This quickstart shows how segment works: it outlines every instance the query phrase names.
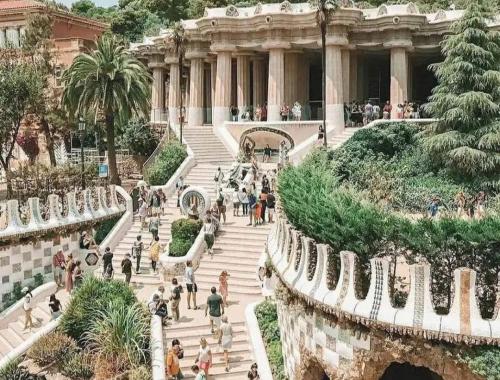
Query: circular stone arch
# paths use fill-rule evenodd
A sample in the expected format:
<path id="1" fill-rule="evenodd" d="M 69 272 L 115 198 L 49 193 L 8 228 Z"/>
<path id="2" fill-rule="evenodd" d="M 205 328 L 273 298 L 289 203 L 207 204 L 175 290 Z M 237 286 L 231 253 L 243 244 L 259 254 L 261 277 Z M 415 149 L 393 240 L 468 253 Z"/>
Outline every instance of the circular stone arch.
<path id="1" fill-rule="evenodd" d="M 258 132 L 267 132 L 276 134 L 281 136 L 287 139 L 290 144 L 290 150 L 294 148 L 295 144 L 293 139 L 290 134 L 280 129 L 264 126 L 258 126 L 247 129 L 243 132 L 240 138 L 239 145 L 240 150 L 244 149 L 244 145 L 246 137 L 253 133 Z"/>

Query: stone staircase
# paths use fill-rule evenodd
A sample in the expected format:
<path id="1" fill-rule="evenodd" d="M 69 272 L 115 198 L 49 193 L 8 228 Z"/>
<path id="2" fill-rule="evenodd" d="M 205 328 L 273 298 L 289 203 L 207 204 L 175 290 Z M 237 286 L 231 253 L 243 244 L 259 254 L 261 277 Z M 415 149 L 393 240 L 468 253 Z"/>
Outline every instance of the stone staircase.
<path id="1" fill-rule="evenodd" d="M 234 159 L 217 136 L 213 133 L 213 128 L 209 126 L 204 126 L 202 127 L 185 127 L 183 130 L 183 138 L 192 150 L 196 159 L 196 161 L 200 163 L 205 162 L 215 163 L 215 165 L 225 162 L 228 163 L 232 163 Z"/>
<path id="2" fill-rule="evenodd" d="M 198 286 L 198 292 L 197 297 L 199 310 L 187 309 L 186 292 L 182 296 L 180 308 L 181 319 L 177 322 L 173 322 L 164 329 L 164 346 L 166 351 L 171 345 L 171 341 L 175 338 L 179 339 L 185 351 L 185 355 L 181 362 L 181 368 L 187 379 L 194 378 L 190 369 L 198 353 L 200 337 L 206 337 L 213 353 L 213 366 L 210 371 L 211 379 L 244 379 L 253 361 L 245 323 L 244 309 L 248 304 L 258 301 L 261 297 L 260 285 L 257 278 L 258 261 L 264 247 L 271 225 L 266 225 L 255 227 L 247 226 L 248 221 L 247 217 L 234 217 L 231 210 L 228 214 L 228 220 L 216 237 L 213 258 L 205 254 L 202 258 L 199 268 L 195 271 L 195 279 Z M 226 270 L 229 274 L 228 283 L 229 294 L 228 298 L 229 306 L 226 310 L 227 315 L 235 333 L 233 340 L 233 346 L 230 352 L 230 371 L 226 374 L 223 359 L 223 354 L 219 349 L 216 341 L 210 332 L 209 321 L 204 315 L 206 299 L 210 293 L 210 287 L 215 286 L 218 290 L 218 277 L 222 270 Z"/>
<path id="3" fill-rule="evenodd" d="M 338 134 L 335 134 L 335 135 L 331 133 L 329 138 L 328 139 L 328 144 L 329 148 L 333 148 L 333 149 L 337 148 L 349 139 L 355 133 L 359 130 L 363 128 L 361 127 L 351 127 L 349 128 L 345 128 L 342 133 Z"/>
<path id="4" fill-rule="evenodd" d="M 41 301 L 34 303 L 32 313 L 32 319 L 35 327 L 30 330 L 23 331 L 25 320 L 24 313 L 21 308 L 19 317 L 12 322 L 8 323 L 7 327 L 0 329 L 0 358 L 1 358 L 20 345 L 31 336 L 39 331 L 39 329 L 49 323 L 51 319 L 49 304 L 49 297 L 47 296 Z M 57 291 L 56 296 L 60 301 L 64 310 L 69 300 L 69 294 L 62 288 Z"/>

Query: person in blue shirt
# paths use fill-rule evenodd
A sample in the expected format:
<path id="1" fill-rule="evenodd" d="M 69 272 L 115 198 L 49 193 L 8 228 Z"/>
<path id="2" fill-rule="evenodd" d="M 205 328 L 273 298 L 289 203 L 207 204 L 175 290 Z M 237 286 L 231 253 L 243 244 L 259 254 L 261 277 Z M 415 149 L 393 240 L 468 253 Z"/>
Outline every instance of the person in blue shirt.
<path id="1" fill-rule="evenodd" d="M 256 216 L 255 214 L 256 210 L 257 199 L 254 193 L 252 192 L 251 191 L 248 195 L 248 199 L 249 215 L 249 219 L 250 223 L 247 225 L 250 226 L 257 221 L 255 220 Z"/>

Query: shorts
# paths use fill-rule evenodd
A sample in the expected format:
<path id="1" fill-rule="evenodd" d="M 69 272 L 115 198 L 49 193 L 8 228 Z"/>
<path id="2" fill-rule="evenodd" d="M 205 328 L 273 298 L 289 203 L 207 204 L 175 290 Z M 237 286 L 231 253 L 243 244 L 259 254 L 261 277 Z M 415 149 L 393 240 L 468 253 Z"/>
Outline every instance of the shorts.
<path id="1" fill-rule="evenodd" d="M 221 323 L 221 319 L 220 315 L 219 317 L 209 315 L 209 318 L 212 322 L 213 320 L 214 325 L 218 328 L 220 327 Z"/>
<path id="2" fill-rule="evenodd" d="M 210 362 L 206 362 L 200 361 L 199 364 L 199 368 L 205 372 L 205 373 L 208 372 L 208 371 L 210 367 Z"/>
<path id="3" fill-rule="evenodd" d="M 236 209 L 238 209 L 240 207 L 240 203 L 238 202 L 234 202 L 233 204 L 233 208 Z"/>
<path id="4" fill-rule="evenodd" d="M 196 293 L 197 291 L 197 287 L 196 283 L 192 284 L 186 284 L 187 292 L 190 293 L 194 293 L 192 292 Z"/>

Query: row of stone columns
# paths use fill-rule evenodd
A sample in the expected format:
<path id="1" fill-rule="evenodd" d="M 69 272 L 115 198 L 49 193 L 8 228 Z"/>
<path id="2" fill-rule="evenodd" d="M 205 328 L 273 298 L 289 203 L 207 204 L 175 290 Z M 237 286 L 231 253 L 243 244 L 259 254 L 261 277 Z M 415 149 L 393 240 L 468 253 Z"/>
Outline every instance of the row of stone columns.
<path id="1" fill-rule="evenodd" d="M 245 54 L 236 55 L 237 69 L 236 81 L 237 103 L 240 115 L 251 105 L 264 105 L 267 92 L 268 121 L 280 121 L 280 107 L 285 103 L 290 105 L 297 100 L 304 106 L 307 99 L 300 96 L 309 92 L 309 66 L 300 53 L 289 51 L 290 45 L 274 43 L 264 47 L 269 51 L 268 73 L 266 78 L 265 61 L 261 58 Z M 356 55 L 351 54 L 343 37 L 335 37 L 327 41 L 325 75 L 326 79 L 325 100 L 327 122 L 336 127 L 343 127 L 344 123 L 343 104 L 356 97 L 358 86 Z M 169 119 L 171 123 L 177 124 L 179 120 L 179 110 L 181 91 L 181 80 L 177 58 L 160 59 L 159 55 L 148 63 L 153 72 L 152 107 L 152 120 L 159 120 L 164 110 L 165 100 L 164 96 L 165 70 L 167 64 L 170 69 L 168 96 Z M 233 50 L 229 48 L 216 50 L 216 60 L 210 61 L 210 72 L 212 116 L 213 125 L 218 126 L 230 119 L 232 67 Z M 205 54 L 187 54 L 186 59 L 190 61 L 189 101 L 186 105 L 189 125 L 201 125 L 204 120 L 203 116 L 205 72 Z M 396 105 L 407 100 L 408 90 L 408 59 L 406 46 L 392 46 L 391 51 L 391 80 L 390 99 L 394 113 Z M 252 65 L 253 96 L 251 100 L 250 73 L 251 61 Z"/>

